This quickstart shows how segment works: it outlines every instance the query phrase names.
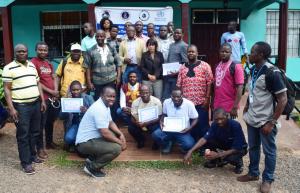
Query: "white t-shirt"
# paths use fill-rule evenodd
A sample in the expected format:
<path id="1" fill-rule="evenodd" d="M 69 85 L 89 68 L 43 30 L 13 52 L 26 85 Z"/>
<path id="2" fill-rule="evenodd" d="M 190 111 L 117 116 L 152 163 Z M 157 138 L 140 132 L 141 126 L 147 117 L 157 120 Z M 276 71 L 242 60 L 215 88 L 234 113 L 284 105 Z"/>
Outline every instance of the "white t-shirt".
<path id="1" fill-rule="evenodd" d="M 80 143 L 86 142 L 91 139 L 97 138 L 101 138 L 101 134 L 99 129 L 108 128 L 109 126 L 110 121 L 112 121 L 110 110 L 110 108 L 105 105 L 102 100 L 102 98 L 100 98 L 91 106 L 90 106 L 86 113 L 84 115 L 79 125 L 75 143 L 76 145 Z"/>
<path id="2" fill-rule="evenodd" d="M 163 104 L 163 114 L 167 115 L 169 117 L 184 117 L 185 119 L 186 124 L 186 128 L 190 126 L 190 119 L 194 119 L 198 118 L 198 113 L 194 105 L 190 100 L 183 98 L 183 101 L 180 107 L 175 107 L 173 102 L 171 98 L 168 99 L 166 99 Z"/>

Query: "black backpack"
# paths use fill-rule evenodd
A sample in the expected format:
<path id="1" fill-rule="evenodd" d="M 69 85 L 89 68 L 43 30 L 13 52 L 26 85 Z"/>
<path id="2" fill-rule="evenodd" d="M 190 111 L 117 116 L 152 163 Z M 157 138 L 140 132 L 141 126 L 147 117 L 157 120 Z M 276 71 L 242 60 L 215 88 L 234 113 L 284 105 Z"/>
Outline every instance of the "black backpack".
<path id="1" fill-rule="evenodd" d="M 272 93 L 271 85 L 273 82 L 273 76 L 275 71 L 279 71 L 286 86 L 287 90 L 287 103 L 283 112 L 281 113 L 284 115 L 289 115 L 293 110 L 295 106 L 295 100 L 297 89 L 295 88 L 297 88 L 295 84 L 291 79 L 286 76 L 284 71 L 281 69 L 274 66 L 270 67 L 269 67 L 265 74 L 266 88 Z M 275 103 L 276 99 L 274 95 L 275 100 L 274 101 Z"/>
<path id="2" fill-rule="evenodd" d="M 246 73 L 246 69 L 244 69 L 244 79 L 243 90 L 242 94 L 244 94 L 246 90 L 246 86 L 248 81 L 248 76 L 249 78 L 247 71 Z M 232 62 L 229 67 L 229 70 L 232 77 L 234 77 L 235 73 L 235 71 L 236 63 L 234 62 Z M 249 68 L 248 64 L 247 63 L 246 67 Z"/>

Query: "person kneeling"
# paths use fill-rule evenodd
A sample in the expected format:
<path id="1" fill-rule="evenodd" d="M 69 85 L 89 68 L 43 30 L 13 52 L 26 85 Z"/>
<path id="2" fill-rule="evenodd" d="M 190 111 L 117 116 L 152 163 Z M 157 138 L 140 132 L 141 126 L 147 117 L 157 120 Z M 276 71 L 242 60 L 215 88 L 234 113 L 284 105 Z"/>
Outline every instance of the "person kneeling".
<path id="1" fill-rule="evenodd" d="M 205 152 L 205 157 L 208 161 L 204 165 L 205 167 L 210 168 L 217 167 L 221 167 L 229 163 L 235 166 L 234 173 L 238 174 L 242 173 L 243 169 L 243 162 L 242 157 L 247 154 L 247 145 L 244 134 L 241 127 L 240 123 L 232 119 L 228 119 L 227 114 L 224 109 L 219 108 L 214 111 L 214 121 L 206 135 L 199 140 L 187 153 L 184 157 L 184 162 L 188 164 L 190 163 L 193 152 L 200 148 L 204 146 L 208 148 Z"/>
<path id="2" fill-rule="evenodd" d="M 71 97 L 74 98 L 83 98 L 83 106 L 80 107 L 80 113 L 62 113 L 61 117 L 65 118 L 64 124 L 66 131 L 64 138 L 65 144 L 65 149 L 70 151 L 70 146 L 74 146 L 78 130 L 79 124 L 84 114 L 87 110 L 94 102 L 93 97 L 84 93 L 82 93 L 82 86 L 80 82 L 75 80 L 71 83 L 70 87 Z"/>
<path id="3" fill-rule="evenodd" d="M 114 88 L 106 86 L 104 87 L 100 97 L 87 111 L 81 120 L 76 138 L 76 143 L 78 152 L 84 155 L 87 155 L 88 157 L 85 164 L 84 171 L 91 176 L 96 178 L 99 177 L 104 177 L 105 173 L 102 171 L 103 167 L 110 163 L 114 159 L 127 147 L 125 138 L 123 134 L 116 125 L 113 121 L 111 116 L 110 107 L 114 104 L 116 96 L 116 92 Z"/>

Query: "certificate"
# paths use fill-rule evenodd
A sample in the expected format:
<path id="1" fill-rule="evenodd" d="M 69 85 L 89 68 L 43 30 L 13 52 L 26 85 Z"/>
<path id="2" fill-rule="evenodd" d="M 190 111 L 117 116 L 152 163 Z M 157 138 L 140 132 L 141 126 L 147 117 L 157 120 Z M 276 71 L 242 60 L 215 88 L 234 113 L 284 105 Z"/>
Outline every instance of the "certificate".
<path id="1" fill-rule="evenodd" d="M 79 113 L 80 111 L 80 107 L 83 106 L 83 98 L 61 98 L 61 102 L 62 112 Z"/>
<path id="2" fill-rule="evenodd" d="M 174 62 L 172 63 L 166 63 L 162 65 L 163 69 L 163 76 L 169 75 L 170 74 L 179 72 L 179 68 L 181 67 L 181 63 L 180 65 L 179 62 Z"/>
<path id="3" fill-rule="evenodd" d="M 151 107 L 144 108 L 142 109 L 138 109 L 138 114 L 139 122 L 145 123 L 146 122 L 154 120 L 158 118 L 158 106 L 153 106 Z"/>
<path id="4" fill-rule="evenodd" d="M 185 122 L 185 118 L 183 117 L 165 117 L 164 120 L 164 124 L 163 131 L 168 132 L 180 132 L 185 129 L 186 125 Z"/>

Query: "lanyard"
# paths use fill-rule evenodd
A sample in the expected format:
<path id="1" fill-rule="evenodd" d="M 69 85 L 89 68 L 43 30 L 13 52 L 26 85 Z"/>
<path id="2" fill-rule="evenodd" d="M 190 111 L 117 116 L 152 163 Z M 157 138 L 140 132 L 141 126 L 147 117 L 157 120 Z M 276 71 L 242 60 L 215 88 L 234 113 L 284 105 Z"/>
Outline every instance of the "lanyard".
<path id="1" fill-rule="evenodd" d="M 255 87 L 256 82 L 259 77 L 261 71 L 264 66 L 264 64 L 259 70 L 257 74 L 256 73 L 256 77 L 254 74 L 255 70 L 252 71 L 251 87 L 251 92 L 252 94 Z"/>

